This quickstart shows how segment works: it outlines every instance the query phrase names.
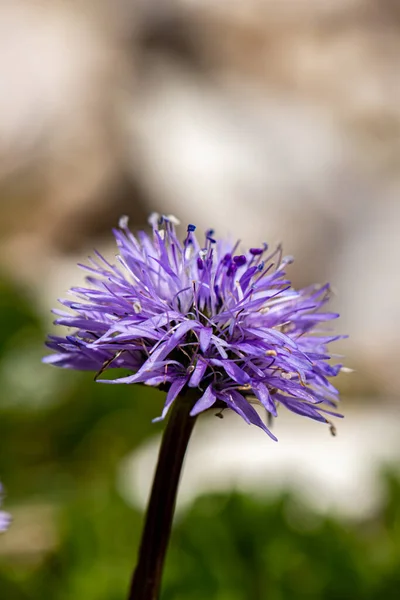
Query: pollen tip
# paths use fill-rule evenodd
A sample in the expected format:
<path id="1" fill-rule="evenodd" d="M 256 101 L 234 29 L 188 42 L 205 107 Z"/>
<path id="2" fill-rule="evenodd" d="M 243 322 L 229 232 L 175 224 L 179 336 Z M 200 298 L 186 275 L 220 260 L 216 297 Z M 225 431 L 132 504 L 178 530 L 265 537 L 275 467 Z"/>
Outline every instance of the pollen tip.
<path id="1" fill-rule="evenodd" d="M 124 229 L 124 230 L 128 228 L 129 217 L 126 215 L 122 215 L 119 220 L 118 225 L 120 229 Z"/>
<path id="2" fill-rule="evenodd" d="M 164 216 L 164 219 L 177 226 L 180 225 L 180 222 L 178 218 L 171 214 Z"/>
<path id="3" fill-rule="evenodd" d="M 154 228 L 152 229 L 157 229 L 160 217 L 160 214 L 156 212 L 152 212 L 154 213 L 151 213 L 148 219 L 148 223 Z"/>

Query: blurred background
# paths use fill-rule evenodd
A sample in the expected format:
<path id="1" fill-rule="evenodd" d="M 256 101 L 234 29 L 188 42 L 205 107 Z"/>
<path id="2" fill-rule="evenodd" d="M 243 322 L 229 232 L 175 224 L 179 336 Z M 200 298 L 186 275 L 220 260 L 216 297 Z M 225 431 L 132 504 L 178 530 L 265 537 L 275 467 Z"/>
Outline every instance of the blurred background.
<path id="1" fill-rule="evenodd" d="M 278 445 L 229 414 L 224 420 L 204 417 L 197 426 L 184 472 L 176 522 L 166 569 L 162 600 L 281 600 L 303 598 L 396 598 L 400 581 L 400 373 L 399 264 L 400 198 L 400 9 L 397 0 L 107 0 L 2 0 L 0 6 L 0 478 L 6 488 L 5 508 L 13 513 L 12 529 L 0 537 L 0 599 L 9 600 L 55 599 L 116 600 L 124 597 L 135 557 L 162 425 L 150 423 L 161 412 L 162 394 L 153 390 L 95 385 L 90 374 L 58 371 L 41 364 L 44 337 L 51 326 L 50 307 L 83 277 L 75 265 L 96 249 L 113 254 L 111 228 L 122 214 L 129 215 L 132 228 L 146 226 L 147 215 L 154 210 L 174 214 L 184 223 L 196 223 L 200 230 L 210 227 L 252 245 L 280 242 L 297 259 L 289 274 L 296 285 L 330 281 L 335 291 L 334 307 L 343 314 L 337 328 L 351 337 L 337 347 L 355 373 L 340 376 L 344 421 L 337 422 L 337 438 L 319 424 L 282 414 L 275 423 Z"/>

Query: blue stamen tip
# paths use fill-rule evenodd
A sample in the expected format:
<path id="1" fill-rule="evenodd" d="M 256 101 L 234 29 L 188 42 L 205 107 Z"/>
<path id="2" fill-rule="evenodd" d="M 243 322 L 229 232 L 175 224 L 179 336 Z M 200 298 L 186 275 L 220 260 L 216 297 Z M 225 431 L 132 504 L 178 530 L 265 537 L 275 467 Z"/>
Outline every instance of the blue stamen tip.
<path id="1" fill-rule="evenodd" d="M 187 228 L 187 231 L 190 232 L 194 232 L 196 230 L 196 226 L 192 224 L 189 224 Z"/>

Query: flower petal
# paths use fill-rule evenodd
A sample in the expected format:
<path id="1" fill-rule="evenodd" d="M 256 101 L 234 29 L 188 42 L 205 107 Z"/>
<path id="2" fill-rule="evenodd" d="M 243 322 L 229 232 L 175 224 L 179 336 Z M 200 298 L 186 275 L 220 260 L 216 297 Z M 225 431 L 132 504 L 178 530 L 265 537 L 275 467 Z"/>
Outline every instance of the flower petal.
<path id="1" fill-rule="evenodd" d="M 277 413 L 276 407 L 270 393 L 265 385 L 261 382 L 254 384 L 253 382 L 252 387 L 254 392 L 257 398 L 269 413 L 276 417 Z"/>
<path id="2" fill-rule="evenodd" d="M 259 427 L 263 430 L 275 441 L 277 441 L 277 439 L 263 422 L 257 412 L 249 402 L 243 398 L 241 394 L 235 391 L 232 391 L 223 395 L 223 399 L 229 407 L 242 417 L 248 424 L 253 424 Z"/>
<path id="3" fill-rule="evenodd" d="M 199 331 L 199 336 L 200 348 L 202 352 L 206 352 L 208 349 L 210 344 L 213 331 L 212 327 L 204 327 Z"/>
<path id="4" fill-rule="evenodd" d="M 208 365 L 206 361 L 200 357 L 199 357 L 197 361 L 197 363 L 189 381 L 188 386 L 194 388 L 199 386 L 206 370 Z"/>
<path id="5" fill-rule="evenodd" d="M 172 383 L 167 395 L 163 410 L 161 416 L 154 419 L 153 418 L 153 422 L 158 422 L 164 419 L 169 409 L 173 402 L 177 397 L 186 384 L 187 380 L 185 377 L 181 379 L 177 379 Z"/>
<path id="6" fill-rule="evenodd" d="M 218 398 L 213 390 L 211 383 L 201 397 L 195 404 L 190 413 L 191 416 L 194 416 L 212 407 Z"/>

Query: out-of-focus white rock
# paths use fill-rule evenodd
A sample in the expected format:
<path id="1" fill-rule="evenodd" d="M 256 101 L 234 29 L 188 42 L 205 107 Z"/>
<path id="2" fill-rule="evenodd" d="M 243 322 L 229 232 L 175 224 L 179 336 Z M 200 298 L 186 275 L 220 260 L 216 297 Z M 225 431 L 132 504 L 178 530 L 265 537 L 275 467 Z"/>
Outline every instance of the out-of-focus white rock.
<path id="1" fill-rule="evenodd" d="M 397 404 L 388 402 L 378 407 L 351 407 L 344 405 L 345 419 L 336 422 L 338 433 L 336 437 L 330 436 L 328 427 L 297 416 L 283 412 L 275 423 L 274 431 L 279 438 L 279 443 L 273 443 L 261 430 L 247 425 L 236 415 L 229 414 L 222 420 L 214 418 L 202 418 L 196 426 L 188 451 L 178 497 L 178 509 L 184 509 L 198 496 L 205 493 L 238 490 L 259 495 L 275 495 L 284 490 L 293 490 L 318 511 L 336 513 L 353 518 L 363 518 L 372 514 L 382 500 L 383 489 L 381 485 L 380 470 L 385 466 L 397 467 L 400 456 L 400 409 Z M 141 508 L 145 508 L 156 463 L 159 441 L 158 437 L 124 460 L 120 469 L 118 483 L 122 495 L 129 502 Z"/>

